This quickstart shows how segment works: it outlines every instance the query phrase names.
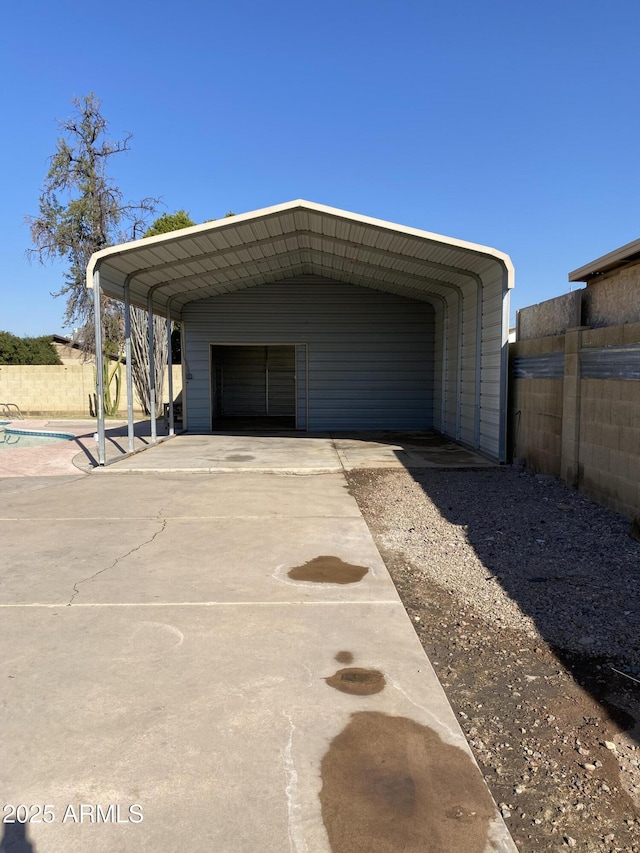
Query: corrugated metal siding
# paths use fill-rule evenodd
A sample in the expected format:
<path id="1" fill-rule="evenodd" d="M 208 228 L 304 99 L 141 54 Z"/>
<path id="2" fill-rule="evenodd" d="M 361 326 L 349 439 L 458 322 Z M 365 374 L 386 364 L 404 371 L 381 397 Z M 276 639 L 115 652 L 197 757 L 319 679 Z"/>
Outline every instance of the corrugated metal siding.
<path id="1" fill-rule="evenodd" d="M 506 379 L 505 360 L 508 319 L 506 285 L 511 283 L 512 270 L 509 258 L 493 250 L 300 200 L 286 204 L 107 250 L 93 257 L 87 275 L 100 263 L 100 280 L 107 294 L 122 299 L 129 273 L 131 302 L 145 306 L 149 295 L 156 311 L 164 315 L 169 300 L 174 318 L 181 319 L 183 306 L 195 300 L 215 298 L 309 274 L 410 299 L 447 302 L 446 369 L 443 415 L 441 399 L 439 417 L 444 432 L 479 448 L 489 456 L 504 459 Z M 479 283 L 483 292 L 481 313 L 477 309 Z M 452 320 L 455 311 L 463 326 Z M 194 366 L 201 359 L 194 351 Z"/>
<path id="2" fill-rule="evenodd" d="M 625 380 L 640 380 L 640 347 L 636 345 L 585 348 L 580 351 L 580 368 L 582 378 L 620 379 Z"/>
<path id="3" fill-rule="evenodd" d="M 445 424 L 442 432 L 454 438 L 456 437 L 459 406 L 458 405 L 460 376 L 459 363 L 460 348 L 461 314 L 461 301 L 457 297 L 449 300 L 449 326 L 447 340 L 446 396 L 445 401 Z"/>
<path id="4" fill-rule="evenodd" d="M 268 284 L 186 305 L 182 316 L 188 329 L 186 358 L 192 378 L 188 389 L 189 423 L 192 430 L 210 430 L 209 373 L 208 354 L 211 343 L 308 343 L 308 389 L 309 430 L 432 428 L 433 422 L 434 347 L 434 308 L 429 304 L 357 286 L 338 283 L 315 276 L 306 276 L 276 284 Z M 301 409 L 301 346 L 298 351 L 298 417 Z"/>
<path id="5" fill-rule="evenodd" d="M 444 416 L 445 410 L 443 403 L 446 390 L 446 354 L 445 350 L 447 329 L 447 308 L 445 300 L 439 300 L 434 303 L 435 315 L 434 364 L 434 400 L 433 425 L 436 430 L 443 431 L 445 420 Z"/>
<path id="6" fill-rule="evenodd" d="M 221 413 L 223 417 L 267 415 L 266 348 L 257 346 L 250 347 L 219 347 L 222 357 L 221 394 Z"/>
<path id="7" fill-rule="evenodd" d="M 222 346 L 213 346 L 213 391 L 215 416 L 232 417 L 255 416 L 294 416 L 296 409 L 295 360 L 295 347 L 250 345 L 240 346 Z"/>
<path id="8" fill-rule="evenodd" d="M 504 458 L 506 451 L 505 440 L 506 432 L 506 378 L 508 355 L 509 294 L 505 287 L 505 271 L 493 264 L 483 276 L 482 348 L 481 349 L 479 450 L 494 458 Z"/>
<path id="9" fill-rule="evenodd" d="M 296 372 L 296 424 L 297 428 L 302 430 L 307 429 L 307 348 L 305 344 L 295 346 Z"/>
<path id="10" fill-rule="evenodd" d="M 528 379 L 542 378 L 553 379 L 564 379 L 565 360 L 563 351 L 545 353 L 515 356 L 513 363 L 513 378 Z"/>
<path id="11" fill-rule="evenodd" d="M 267 414 L 275 416 L 290 416 L 295 413 L 296 403 L 295 376 L 295 348 L 291 346 L 286 347 L 278 346 L 269 346 L 267 350 Z"/>
<path id="12" fill-rule="evenodd" d="M 478 287 L 474 281 L 472 292 L 470 287 L 464 303 L 463 314 L 461 384 L 459 432 L 458 436 L 460 441 L 473 447 L 475 441 L 476 405 L 476 373 L 477 351 L 476 345 L 477 335 Z"/>
<path id="13" fill-rule="evenodd" d="M 372 285 L 412 299 L 414 289 L 427 290 L 444 296 L 439 284 L 449 284 L 465 289 L 474 276 L 484 277 L 509 260 L 494 250 L 340 210 L 299 200 L 293 202 L 215 222 L 108 250 L 92 258 L 89 273 L 99 262 L 104 286 L 111 297 L 122 298 L 125 278 L 135 272 L 131 285 L 131 303 L 145 306 L 149 288 L 162 284 L 152 295 L 155 310 L 162 312 L 169 297 L 175 297 L 172 303 L 175 318 L 179 319 L 182 306 L 188 302 L 305 273 L 311 273 L 357 284 L 360 277 L 367 277 Z"/>

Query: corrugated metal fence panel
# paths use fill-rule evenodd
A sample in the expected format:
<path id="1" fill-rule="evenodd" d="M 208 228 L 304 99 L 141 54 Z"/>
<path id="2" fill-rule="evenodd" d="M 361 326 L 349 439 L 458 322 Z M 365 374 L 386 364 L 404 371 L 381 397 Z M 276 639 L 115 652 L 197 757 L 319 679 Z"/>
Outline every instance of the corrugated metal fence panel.
<path id="1" fill-rule="evenodd" d="M 640 346 L 636 345 L 585 348 L 580 351 L 580 368 L 582 378 L 616 379 L 625 380 L 640 380 Z"/>
<path id="2" fill-rule="evenodd" d="M 564 379 L 564 352 L 559 351 L 539 354 L 521 355 L 515 356 L 513 363 L 513 377 L 517 379 L 534 379 L 538 378 L 553 379 Z"/>
<path id="3" fill-rule="evenodd" d="M 276 284 L 268 284 L 185 305 L 183 317 L 188 330 L 187 371 L 193 376 L 188 389 L 189 425 L 192 430 L 210 429 L 208 351 L 210 343 L 309 343 L 309 382 L 308 387 L 309 429 L 406 429 L 431 428 L 433 421 L 433 385 L 434 311 L 430 304 L 400 297 L 363 287 L 333 282 L 311 276 Z"/>

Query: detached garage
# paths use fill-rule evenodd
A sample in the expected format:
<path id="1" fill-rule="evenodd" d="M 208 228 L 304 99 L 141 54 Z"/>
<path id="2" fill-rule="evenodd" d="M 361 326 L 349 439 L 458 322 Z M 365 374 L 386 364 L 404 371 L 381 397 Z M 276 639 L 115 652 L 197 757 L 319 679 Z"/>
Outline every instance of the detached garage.
<path id="1" fill-rule="evenodd" d="M 96 307 L 101 293 L 179 322 L 183 331 L 183 425 L 191 432 L 206 432 L 234 423 L 234 419 L 300 430 L 436 430 L 501 462 L 505 457 L 507 345 L 510 289 L 513 285 L 513 268 L 508 256 L 493 249 L 303 201 L 293 202 L 110 248 L 93 255 L 88 268 L 88 286 L 95 288 Z"/>

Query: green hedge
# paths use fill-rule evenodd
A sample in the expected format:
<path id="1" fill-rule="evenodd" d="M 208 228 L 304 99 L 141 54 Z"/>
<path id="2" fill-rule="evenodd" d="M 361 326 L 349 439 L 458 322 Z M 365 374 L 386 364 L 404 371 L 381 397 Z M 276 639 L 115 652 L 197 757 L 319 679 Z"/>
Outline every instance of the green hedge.
<path id="1" fill-rule="evenodd" d="M 6 331 L 0 331 L 0 365 L 58 365 L 62 363 L 52 343 L 52 336 L 48 335 L 36 337 L 18 337 Z"/>

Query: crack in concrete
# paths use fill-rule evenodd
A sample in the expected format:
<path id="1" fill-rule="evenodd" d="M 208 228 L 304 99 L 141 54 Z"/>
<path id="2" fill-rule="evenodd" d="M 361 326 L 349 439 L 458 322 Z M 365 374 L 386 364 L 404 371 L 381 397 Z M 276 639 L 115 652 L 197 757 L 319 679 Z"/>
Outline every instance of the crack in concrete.
<path id="1" fill-rule="evenodd" d="M 92 575 L 76 582 L 73 586 L 73 593 L 69 601 L 66 606 L 72 606 L 74 600 L 80 593 L 79 586 L 97 577 L 107 571 L 115 567 L 118 563 L 137 551 L 150 544 L 164 531 L 168 522 L 168 518 L 164 518 L 160 528 L 147 540 L 132 548 L 124 554 L 116 558 L 111 564 L 96 572 Z"/>
<path id="2" fill-rule="evenodd" d="M 299 801 L 298 782 L 298 775 L 293 758 L 293 740 L 296 729 L 291 716 L 285 710 L 281 711 L 289 723 L 289 735 L 284 749 L 281 753 L 286 781 L 285 793 L 287 801 L 289 846 L 291 853 L 308 853 L 308 848 L 306 843 L 302 821 L 302 808 Z"/>

